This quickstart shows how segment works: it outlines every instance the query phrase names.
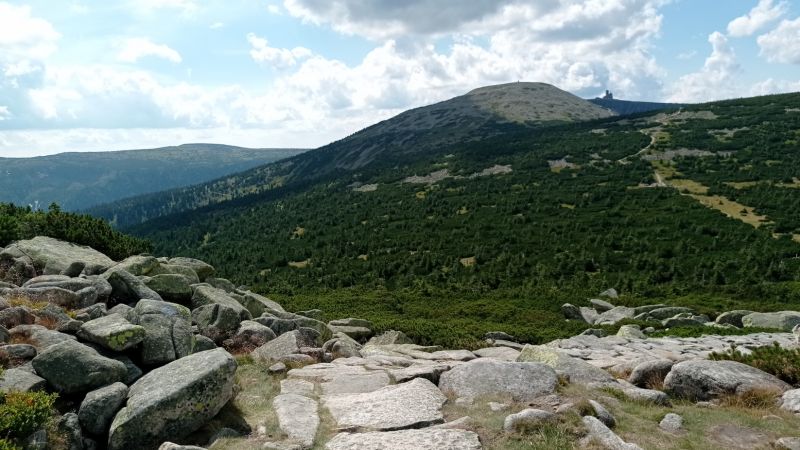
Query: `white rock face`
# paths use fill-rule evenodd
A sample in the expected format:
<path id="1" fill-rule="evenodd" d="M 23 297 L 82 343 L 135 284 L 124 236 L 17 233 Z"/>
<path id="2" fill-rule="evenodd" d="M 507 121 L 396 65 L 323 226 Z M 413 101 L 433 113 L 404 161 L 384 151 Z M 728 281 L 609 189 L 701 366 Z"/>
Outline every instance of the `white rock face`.
<path id="1" fill-rule="evenodd" d="M 478 450 L 482 448 L 477 434 L 467 430 L 429 428 L 427 429 L 394 431 L 388 432 L 352 433 L 340 433 L 325 445 L 325 450 L 459 450 Z"/>
<path id="2" fill-rule="evenodd" d="M 781 409 L 791 412 L 796 413 L 800 413 L 800 389 L 794 389 L 785 392 L 782 397 Z"/>
<path id="3" fill-rule="evenodd" d="M 317 402 L 307 397 L 296 394 L 279 394 L 273 401 L 273 406 L 276 413 L 281 430 L 287 435 L 289 439 L 298 443 L 304 448 L 311 448 L 313 444 L 320 422 Z"/>
<path id="4" fill-rule="evenodd" d="M 374 430 L 395 430 L 425 426 L 443 422 L 442 406 L 447 399 L 438 388 L 428 380 L 418 378 L 409 382 L 385 387 L 374 392 L 357 394 L 340 394 L 325 396 L 322 399 L 324 405 L 330 412 L 339 428 L 350 428 Z"/>
<path id="5" fill-rule="evenodd" d="M 478 359 L 473 361 L 460 365 L 441 375 L 439 386 L 443 392 L 452 394 L 458 397 L 473 398 L 484 395 L 506 395 L 517 401 L 528 401 L 544 395 L 552 394 L 557 384 L 556 372 L 550 367 L 540 363 L 516 362 L 506 362 L 488 359 Z"/>

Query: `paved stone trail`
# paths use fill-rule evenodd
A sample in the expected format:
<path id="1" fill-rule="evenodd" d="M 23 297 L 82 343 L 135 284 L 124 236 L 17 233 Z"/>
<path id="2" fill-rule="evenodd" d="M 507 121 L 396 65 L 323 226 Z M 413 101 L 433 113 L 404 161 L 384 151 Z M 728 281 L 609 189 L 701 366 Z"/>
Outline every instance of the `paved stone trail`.
<path id="1" fill-rule="evenodd" d="M 329 414 L 337 433 L 324 445 L 327 450 L 362 449 L 482 449 L 478 436 L 474 432 L 459 428 L 458 421 L 445 425 L 442 409 L 447 399 L 437 386 L 441 375 L 455 367 L 477 358 L 513 362 L 519 354 L 518 350 L 506 347 L 494 347 L 471 352 L 464 350 L 429 352 L 423 347 L 410 344 L 394 345 L 368 345 L 361 350 L 363 357 L 339 358 L 330 363 L 321 363 L 290 370 L 281 384 L 281 394 L 275 398 L 273 404 L 282 430 L 289 438 L 288 442 L 276 443 L 276 448 L 306 449 L 322 438 L 318 433 L 321 412 Z M 758 333 L 744 336 L 706 336 L 699 338 L 665 338 L 631 339 L 614 336 L 609 337 L 579 336 L 551 342 L 547 346 L 558 348 L 597 367 L 608 369 L 658 359 L 687 360 L 707 357 L 710 352 L 727 350 L 732 344 L 742 349 L 770 345 L 774 342 L 787 347 L 795 345 L 792 333 Z"/>

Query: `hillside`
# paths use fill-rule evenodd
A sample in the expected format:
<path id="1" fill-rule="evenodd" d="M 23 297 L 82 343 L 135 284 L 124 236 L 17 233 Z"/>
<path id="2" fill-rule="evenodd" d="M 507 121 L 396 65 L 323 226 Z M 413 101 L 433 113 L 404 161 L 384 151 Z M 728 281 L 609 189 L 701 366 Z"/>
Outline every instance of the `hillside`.
<path id="1" fill-rule="evenodd" d="M 28 158 L 0 158 L 0 201 L 26 205 L 37 203 L 45 207 L 54 201 L 66 210 L 78 210 L 130 196 L 196 184 L 298 154 L 303 151 L 296 149 L 252 149 L 212 144 L 188 144 L 179 146 L 153 149 L 106 152 L 61 153 L 56 155 Z"/>
<path id="2" fill-rule="evenodd" d="M 671 109 L 676 109 L 690 105 L 686 104 L 668 103 L 629 101 L 616 99 L 597 98 L 587 100 L 590 102 L 601 107 L 612 111 L 618 115 L 627 115 L 643 113 L 660 110 Z"/>
<path id="3" fill-rule="evenodd" d="M 90 214 L 110 220 L 122 227 L 138 224 L 150 219 L 227 201 L 279 188 L 288 188 L 328 177 L 332 178 L 368 167 L 371 163 L 390 164 L 395 161 L 400 164 L 409 159 L 455 144 L 504 134 L 510 130 L 536 128 L 555 123 L 563 123 L 609 117 L 612 113 L 564 91 L 543 83 L 513 83 L 480 88 L 458 97 L 432 105 L 414 109 L 369 127 L 348 137 L 310 152 L 281 162 L 260 167 L 200 185 L 126 199 L 89 210 Z"/>
<path id="4" fill-rule="evenodd" d="M 298 309 L 318 307 L 391 320 L 422 335 L 472 335 L 485 327 L 497 327 L 535 340 L 565 331 L 552 329 L 560 305 L 616 286 L 630 305 L 652 300 L 711 307 L 776 308 L 800 301 L 800 227 L 796 213 L 800 207 L 798 133 L 800 125 L 800 93 L 691 106 L 681 111 L 536 128 L 497 126 L 486 139 L 441 146 L 411 158 L 385 160 L 314 183 L 286 187 L 143 224 L 130 230 L 152 240 L 158 252 L 198 256 L 213 262 L 224 274 L 264 292 L 281 296 Z"/>

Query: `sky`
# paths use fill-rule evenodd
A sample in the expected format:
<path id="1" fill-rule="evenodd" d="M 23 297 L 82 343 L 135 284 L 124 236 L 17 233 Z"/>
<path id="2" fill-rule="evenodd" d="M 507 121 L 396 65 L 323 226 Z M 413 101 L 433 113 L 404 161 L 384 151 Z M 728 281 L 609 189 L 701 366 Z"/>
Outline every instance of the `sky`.
<path id="1" fill-rule="evenodd" d="M 697 102 L 800 90 L 800 0 L 201 0 L 62 0 L 0 1 L 0 157 L 23 157 L 71 151 L 94 151 L 157 147 L 192 142 L 207 142 L 256 147 L 318 147 L 406 110 L 454 97 L 481 86 L 522 80 L 550 83 L 587 99 L 610 89 L 620 99 L 680 102 Z"/>

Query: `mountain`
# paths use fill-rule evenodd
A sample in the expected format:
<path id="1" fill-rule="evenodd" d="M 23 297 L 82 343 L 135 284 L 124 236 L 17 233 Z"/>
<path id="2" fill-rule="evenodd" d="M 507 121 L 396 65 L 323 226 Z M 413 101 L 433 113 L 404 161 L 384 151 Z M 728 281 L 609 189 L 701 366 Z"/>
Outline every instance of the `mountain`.
<path id="1" fill-rule="evenodd" d="M 29 158 L 0 158 L 0 201 L 26 205 L 36 203 L 45 206 L 54 201 L 66 210 L 77 210 L 131 196 L 199 183 L 301 153 L 301 149 L 254 149 L 212 144 L 189 144 L 180 146 L 153 149 L 105 152 L 63 153 L 55 155 Z"/>
<path id="2" fill-rule="evenodd" d="M 326 165 L 351 148 L 339 143 L 267 167 L 276 172 L 305 165 L 328 175 L 287 181 L 270 189 L 146 222 L 126 230 L 151 241 L 156 253 L 197 257 L 214 264 L 222 274 L 278 299 L 294 310 L 321 308 L 335 315 L 374 318 L 418 336 L 437 336 L 450 345 L 487 327 L 523 334 L 535 342 L 562 335 L 552 324 L 562 323 L 559 308 L 562 303 L 578 304 L 612 286 L 623 294 L 618 303 L 631 306 L 654 303 L 695 307 L 700 313 L 731 309 L 762 310 L 800 304 L 800 133 L 800 93 L 692 105 L 681 110 L 536 126 L 486 122 L 466 139 L 416 149 L 398 145 L 357 169 L 333 171 Z M 348 138 L 363 145 L 391 139 L 376 134 L 372 139 Z M 437 130 L 443 137 L 465 131 L 445 125 Z M 424 130 L 417 142 L 434 142 Z"/>
<path id="3" fill-rule="evenodd" d="M 342 174 L 357 172 L 374 164 L 389 165 L 405 161 L 441 148 L 464 142 L 501 135 L 511 130 L 540 128 L 554 123 L 566 123 L 610 117 L 613 113 L 548 84 L 538 83 L 511 83 L 476 89 L 464 95 L 429 106 L 413 109 L 309 153 L 195 186 L 131 198 L 90 209 L 88 213 L 113 221 L 117 226 L 124 227 L 140 223 L 150 219 L 228 201 L 278 188 L 290 189 L 298 183 L 307 183 L 327 177 L 334 178 Z"/>
<path id="4" fill-rule="evenodd" d="M 620 100 L 611 98 L 595 98 L 588 101 L 598 106 L 612 111 L 618 115 L 627 115 L 643 113 L 660 110 L 671 109 L 677 109 L 683 107 L 689 106 L 688 104 L 668 103 L 646 102 Z"/>

